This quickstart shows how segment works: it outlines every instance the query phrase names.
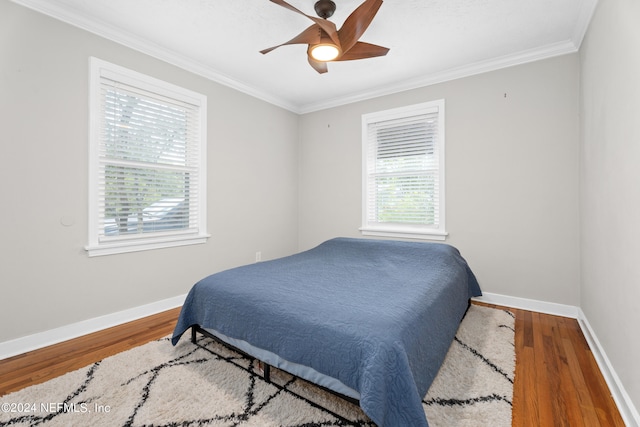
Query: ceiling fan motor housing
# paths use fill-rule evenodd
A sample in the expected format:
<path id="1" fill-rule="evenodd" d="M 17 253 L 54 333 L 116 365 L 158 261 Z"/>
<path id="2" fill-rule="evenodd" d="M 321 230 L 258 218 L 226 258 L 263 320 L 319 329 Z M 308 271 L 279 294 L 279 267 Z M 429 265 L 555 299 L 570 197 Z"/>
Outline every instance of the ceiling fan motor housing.
<path id="1" fill-rule="evenodd" d="M 315 4 L 314 8 L 318 16 L 324 19 L 331 17 L 334 13 L 336 9 L 336 5 L 333 1 L 329 0 L 318 0 Z"/>

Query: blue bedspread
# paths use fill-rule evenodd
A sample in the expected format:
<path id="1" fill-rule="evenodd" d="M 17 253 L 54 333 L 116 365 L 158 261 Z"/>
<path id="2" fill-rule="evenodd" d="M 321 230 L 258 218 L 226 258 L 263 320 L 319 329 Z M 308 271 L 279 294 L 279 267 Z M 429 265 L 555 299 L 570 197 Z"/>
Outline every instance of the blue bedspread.
<path id="1" fill-rule="evenodd" d="M 305 252 L 271 261 L 253 264 L 213 274 L 194 285 L 187 297 L 172 338 L 174 346 L 186 330 L 193 325 L 215 329 L 228 336 L 246 341 L 257 347 L 276 353 L 288 361 L 305 365 L 339 380 L 360 393 L 360 406 L 377 425 L 391 427 L 428 426 L 421 402 L 442 363 L 468 305 L 469 297 L 481 295 L 477 280 L 458 250 L 446 244 L 336 238 Z"/>

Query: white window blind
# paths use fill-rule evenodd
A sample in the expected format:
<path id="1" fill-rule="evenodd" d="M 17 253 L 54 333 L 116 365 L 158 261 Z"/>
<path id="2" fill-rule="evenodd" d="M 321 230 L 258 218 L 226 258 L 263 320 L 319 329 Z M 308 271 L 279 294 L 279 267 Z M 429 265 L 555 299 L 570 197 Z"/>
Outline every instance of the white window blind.
<path id="1" fill-rule="evenodd" d="M 92 64 L 92 108 L 91 169 L 92 185 L 90 197 L 90 254 L 96 255 L 196 243 L 206 236 L 204 212 L 204 137 L 205 97 L 117 66 L 93 59 Z"/>
<path id="2" fill-rule="evenodd" d="M 363 155 L 364 159 L 363 222 L 362 230 L 364 234 L 373 234 L 394 235 L 402 237 L 429 236 L 433 238 L 444 238 L 444 160 L 444 101 L 437 101 L 363 116 Z"/>

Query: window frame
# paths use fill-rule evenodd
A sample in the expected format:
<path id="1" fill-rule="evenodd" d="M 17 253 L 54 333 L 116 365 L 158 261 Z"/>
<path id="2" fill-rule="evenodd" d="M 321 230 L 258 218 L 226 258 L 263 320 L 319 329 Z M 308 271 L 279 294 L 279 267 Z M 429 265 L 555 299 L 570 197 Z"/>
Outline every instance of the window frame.
<path id="1" fill-rule="evenodd" d="M 85 249 L 90 257 L 206 243 L 209 236 L 206 227 L 206 196 L 207 170 L 206 165 L 207 151 L 207 96 L 94 57 L 89 57 L 89 141 L 88 220 L 88 243 Z M 102 145 L 103 114 L 101 91 L 101 83 L 103 79 L 109 79 L 151 93 L 197 107 L 196 117 L 198 121 L 194 146 L 197 153 L 196 167 L 197 171 L 196 209 L 196 220 L 186 230 L 162 231 L 106 237 L 100 233 L 101 217 L 104 213 L 104 195 L 100 194 L 99 183 L 105 180 L 100 169 L 101 156 L 100 149 Z"/>
<path id="2" fill-rule="evenodd" d="M 433 240 L 444 241 L 448 235 L 445 224 L 445 99 L 436 100 L 362 115 L 362 225 L 359 229 L 363 235 L 411 239 Z M 369 201 L 371 196 L 369 192 L 370 187 L 369 158 L 369 128 L 372 123 L 394 120 L 427 114 L 437 111 L 437 120 L 438 128 L 436 134 L 437 141 L 435 146 L 438 152 L 437 161 L 438 192 L 437 213 L 438 221 L 434 226 L 402 223 L 386 223 L 370 221 L 369 209 L 372 205 Z"/>

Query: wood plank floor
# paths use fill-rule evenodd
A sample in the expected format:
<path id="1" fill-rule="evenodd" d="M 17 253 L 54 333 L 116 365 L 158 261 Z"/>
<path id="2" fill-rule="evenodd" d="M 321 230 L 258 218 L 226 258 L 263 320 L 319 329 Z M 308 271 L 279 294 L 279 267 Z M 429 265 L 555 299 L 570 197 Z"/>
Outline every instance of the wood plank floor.
<path id="1" fill-rule="evenodd" d="M 619 426 L 624 427 L 624 423 L 611 396 L 608 388 L 576 320 L 510 308 L 516 317 L 515 331 L 516 361 L 513 406 L 513 426 L 599 426 L 604 427 Z M 169 311 L 35 351 L 0 361 L 0 396 L 33 384 L 40 383 L 128 349 L 171 334 L 180 309 Z"/>

